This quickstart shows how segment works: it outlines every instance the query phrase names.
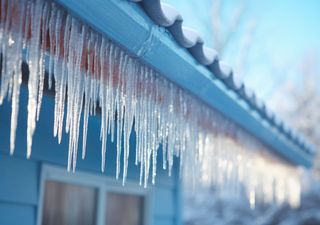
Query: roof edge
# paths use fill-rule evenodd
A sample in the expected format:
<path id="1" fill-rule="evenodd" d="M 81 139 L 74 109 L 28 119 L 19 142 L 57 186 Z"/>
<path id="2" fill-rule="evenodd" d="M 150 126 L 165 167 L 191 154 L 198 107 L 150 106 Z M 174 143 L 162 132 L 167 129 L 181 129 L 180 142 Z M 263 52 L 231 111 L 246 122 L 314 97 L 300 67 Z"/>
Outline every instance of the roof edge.
<path id="1" fill-rule="evenodd" d="M 172 33 L 176 32 L 182 35 L 191 31 L 182 27 L 182 17 L 173 13 L 171 20 L 167 18 L 166 29 L 148 16 L 150 13 L 144 5 L 155 1 L 146 0 L 139 4 L 133 2 L 112 0 L 107 1 L 99 0 L 93 0 L 89 2 L 85 0 L 55 0 L 80 19 L 124 48 L 129 52 L 157 70 L 165 77 L 194 95 L 210 106 L 218 111 L 267 145 L 284 158 L 295 164 L 311 167 L 313 156 L 315 152 L 311 146 L 298 135 L 290 129 L 266 108 L 265 104 L 257 99 L 254 93 L 249 91 L 243 83 L 235 80 L 231 69 L 224 69 L 214 50 L 206 53 L 202 52 L 203 40 L 195 35 L 181 36 L 187 47 L 181 44 Z M 199 57 L 208 57 L 207 59 L 199 60 Z M 161 7 L 161 2 L 157 0 Z M 153 5 L 157 7 L 158 3 Z"/>

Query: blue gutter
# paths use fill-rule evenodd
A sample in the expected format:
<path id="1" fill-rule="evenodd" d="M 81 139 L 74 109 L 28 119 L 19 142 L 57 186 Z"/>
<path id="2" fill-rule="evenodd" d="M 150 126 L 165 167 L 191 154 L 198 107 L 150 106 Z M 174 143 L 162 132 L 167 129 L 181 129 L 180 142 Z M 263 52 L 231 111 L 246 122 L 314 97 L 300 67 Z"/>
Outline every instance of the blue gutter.
<path id="1" fill-rule="evenodd" d="M 186 90 L 201 100 L 227 117 L 271 148 L 274 152 L 290 162 L 294 164 L 308 167 L 312 167 L 313 155 L 303 150 L 267 120 L 260 115 L 257 111 L 253 110 L 247 102 L 238 96 L 235 92 L 230 90 L 205 67 L 195 60 L 186 49 L 178 45 L 164 28 L 156 25 L 146 14 L 139 4 L 122 0 L 55 0 L 60 4 L 66 8 L 70 13 L 79 18 L 93 28 L 124 48 L 134 56 L 138 57 L 147 64 L 159 71 L 165 77 Z"/>

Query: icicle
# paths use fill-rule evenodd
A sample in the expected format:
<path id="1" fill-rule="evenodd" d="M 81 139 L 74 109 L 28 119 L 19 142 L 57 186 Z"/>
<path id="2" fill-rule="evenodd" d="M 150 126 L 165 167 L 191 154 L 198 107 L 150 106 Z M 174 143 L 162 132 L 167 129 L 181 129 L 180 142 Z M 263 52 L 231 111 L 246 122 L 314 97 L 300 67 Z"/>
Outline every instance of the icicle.
<path id="1" fill-rule="evenodd" d="M 41 31 L 40 29 L 41 35 L 40 55 L 39 64 L 39 79 L 38 96 L 37 113 L 37 117 L 36 115 L 37 121 L 39 120 L 40 112 L 42 101 L 44 84 L 45 70 L 45 61 L 44 63 L 45 54 L 47 43 L 47 30 L 48 22 L 47 18 L 49 17 L 45 16 L 49 13 L 49 3 L 46 2 L 41 16 Z"/>
<path id="2" fill-rule="evenodd" d="M 16 132 L 18 116 L 19 109 L 19 105 L 20 87 L 22 80 L 21 66 L 22 62 L 22 50 L 23 26 L 24 14 L 26 5 L 24 1 L 21 5 L 18 23 L 16 33 L 10 34 L 10 38 L 13 38 L 12 43 L 9 43 L 7 55 L 8 53 L 9 57 L 7 62 L 8 64 L 7 68 L 11 67 L 12 71 L 8 73 L 13 75 L 12 106 L 11 120 L 10 139 L 10 154 L 12 155 L 14 151 L 15 145 Z M 16 1 L 14 4 L 18 4 Z"/>
<path id="3" fill-rule="evenodd" d="M 56 82 L 57 89 L 55 97 L 55 102 L 54 123 L 54 136 L 58 136 L 58 141 L 60 144 L 62 137 L 63 126 L 65 107 L 65 103 L 67 84 L 67 75 L 68 77 L 67 63 L 69 44 L 70 39 L 71 21 L 71 16 L 67 15 L 65 23 L 64 33 L 63 46 L 64 53 L 63 56 L 64 60 L 56 62 L 58 66 L 61 65 L 61 73 L 60 82 Z M 59 25 L 55 26 L 59 28 Z M 56 69 L 57 72 L 60 69 Z"/>
<path id="4" fill-rule="evenodd" d="M 31 155 L 32 139 L 41 110 L 45 76 L 45 68 L 48 73 L 48 87 L 55 86 L 53 135 L 61 142 L 64 129 L 69 136 L 68 169 L 75 171 L 78 151 L 81 121 L 83 123 L 82 134 L 82 158 L 85 159 L 89 117 L 96 114 L 97 108 L 101 107 L 101 121 L 100 138 L 102 143 L 101 152 L 101 171 L 105 169 L 108 135 L 117 147 L 109 151 L 116 151 L 116 179 L 122 174 L 122 183 L 125 184 L 128 172 L 129 156 L 135 150 L 135 164 L 140 167 L 140 185 L 147 187 L 149 180 L 155 185 L 158 166 L 158 156 L 162 155 L 162 168 L 172 175 L 176 156 L 180 158 L 179 171 L 184 178 L 192 180 L 191 186 L 201 185 L 209 188 L 213 186 L 220 191 L 234 192 L 240 194 L 244 186 L 249 204 L 253 207 L 261 202 L 270 202 L 275 201 L 280 204 L 286 202 L 296 207 L 299 205 L 300 181 L 299 174 L 296 169 L 270 154 L 264 145 L 191 95 L 160 75 L 154 70 L 128 54 L 122 49 L 73 17 L 53 2 L 40 0 L 29 0 L 21 2 L 17 0 L 1 0 L 0 47 L 2 55 L 2 65 L 0 89 L 0 104 L 7 98 L 12 100 L 12 106 L 10 140 L 10 154 L 14 151 L 15 137 L 19 107 L 20 86 L 22 81 L 21 67 L 22 59 L 22 49 L 26 49 L 26 59 L 30 71 L 28 83 L 29 94 L 28 99 L 27 158 Z M 135 131 L 136 147 L 130 145 L 130 135 Z M 46 69 L 44 60 L 45 54 L 49 54 L 49 61 Z"/>
<path id="5" fill-rule="evenodd" d="M 43 1 L 39 0 L 34 1 L 36 2 L 32 2 L 31 9 L 31 35 L 29 44 L 28 49 L 29 52 L 28 57 L 29 72 L 28 89 L 29 93 L 28 100 L 28 106 L 27 141 L 27 158 L 30 158 L 31 154 L 32 146 L 32 140 L 33 134 L 35 130 L 36 124 L 37 102 L 38 98 L 39 78 L 39 62 L 41 63 L 39 58 L 40 56 L 40 46 L 41 20 L 43 4 Z"/>
<path id="6" fill-rule="evenodd" d="M 74 62 L 75 64 L 71 66 L 73 71 L 72 75 L 73 77 L 69 80 L 73 83 L 71 85 L 71 89 L 72 90 L 68 91 L 68 96 L 72 96 L 67 100 L 70 105 L 69 118 L 66 120 L 69 121 L 70 130 L 69 143 L 69 157 L 70 157 L 68 166 L 68 170 L 72 169 L 71 168 L 71 163 L 73 171 L 75 171 L 77 159 L 78 145 L 79 133 L 80 121 L 82 110 L 83 103 L 84 85 L 84 76 L 81 70 L 81 66 L 83 51 L 84 40 L 85 40 L 86 29 L 84 26 L 80 26 L 76 21 L 73 21 L 73 26 L 71 30 L 71 37 L 75 37 L 72 35 L 79 35 L 80 37 L 74 44 L 73 48 L 69 54 L 69 56 L 74 53 Z M 71 95 L 70 91 L 73 91 Z M 68 86 L 69 88 L 69 81 Z"/>
<path id="7" fill-rule="evenodd" d="M 101 132 L 100 136 L 102 140 L 101 158 L 101 168 L 102 172 L 104 172 L 105 166 L 106 148 L 108 132 L 108 124 L 110 127 L 110 120 L 114 121 L 113 120 L 113 113 L 111 110 L 110 104 L 108 100 L 110 95 L 112 84 L 111 80 L 112 76 L 112 62 L 110 56 L 112 53 L 113 49 L 113 45 L 108 45 L 107 47 L 105 43 L 105 40 L 102 40 L 102 46 L 106 46 L 107 50 L 101 49 L 100 54 L 101 52 L 103 58 L 106 57 L 108 62 L 108 67 L 106 68 L 102 64 L 102 72 L 100 78 L 100 96 L 99 100 L 101 105 Z M 109 100 L 113 101 L 113 98 Z"/>
<path id="8" fill-rule="evenodd" d="M 13 2 L 11 2 L 1 1 L 1 9 L 8 9 L 3 13 L 1 13 L 2 20 L 1 23 L 1 44 L 2 62 L 1 69 L 2 67 L 1 75 L 1 79 L 0 100 L 0 105 L 2 104 L 9 91 L 10 83 L 11 81 L 12 83 L 12 75 L 13 74 L 6 70 L 9 68 L 10 70 L 10 66 L 6 64 L 9 63 L 7 57 L 11 57 L 10 56 L 7 52 L 10 43 L 12 43 L 12 39 L 10 39 L 11 33 L 9 29 L 9 25 L 11 20 L 11 14 L 13 10 L 12 7 Z"/>
<path id="9" fill-rule="evenodd" d="M 83 135 L 82 154 L 82 159 L 84 159 L 85 158 L 86 150 L 87 132 L 88 128 L 88 123 L 90 107 L 90 96 L 89 96 L 91 92 L 91 79 L 88 77 L 91 75 L 86 74 L 84 80 L 85 78 L 85 88 L 84 92 L 86 93 L 85 95 L 84 108 L 83 127 Z"/>
<path id="10" fill-rule="evenodd" d="M 48 72 L 48 85 L 49 89 L 51 89 L 53 81 L 53 69 L 54 59 L 58 59 L 54 56 L 58 55 L 56 53 L 57 37 L 60 33 L 60 31 L 57 31 L 56 28 L 58 27 L 56 19 L 56 16 L 58 12 L 58 10 L 56 10 L 56 5 L 54 4 L 52 4 L 52 8 L 51 15 L 50 17 L 48 27 L 49 25 L 49 35 L 50 45 L 49 49 L 50 55 L 49 59 Z"/>
<path id="11" fill-rule="evenodd" d="M 117 152 L 116 161 L 116 179 L 120 178 L 119 177 L 120 171 L 120 158 L 122 150 L 122 139 L 123 119 L 123 115 L 124 111 L 122 103 L 122 86 L 123 88 L 122 80 L 122 76 L 124 64 L 124 58 L 123 51 L 122 51 L 118 48 L 116 48 L 116 54 L 115 56 L 118 60 L 118 67 L 115 72 L 114 76 L 116 81 L 116 92 L 115 96 L 116 110 L 116 119 L 117 123 L 116 130 L 116 148 Z"/>

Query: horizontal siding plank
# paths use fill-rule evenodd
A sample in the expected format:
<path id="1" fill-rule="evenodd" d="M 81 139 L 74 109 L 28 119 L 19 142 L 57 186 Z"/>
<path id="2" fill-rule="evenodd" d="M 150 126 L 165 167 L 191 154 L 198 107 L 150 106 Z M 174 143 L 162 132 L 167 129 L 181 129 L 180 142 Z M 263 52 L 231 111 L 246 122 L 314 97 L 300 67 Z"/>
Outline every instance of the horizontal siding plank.
<path id="1" fill-rule="evenodd" d="M 0 201 L 0 224 L 3 225 L 34 225 L 36 224 L 35 215 L 35 209 L 37 209 L 33 206 L 6 203 Z"/>
<path id="2" fill-rule="evenodd" d="M 154 216 L 167 217 L 172 218 L 172 220 L 175 216 L 175 199 L 176 201 L 174 189 L 170 188 L 162 188 L 156 187 L 154 190 L 153 210 L 153 212 Z"/>
<path id="3" fill-rule="evenodd" d="M 153 224 L 156 225 L 176 225 L 174 220 L 169 218 L 167 218 L 155 217 L 154 222 Z"/>
<path id="4" fill-rule="evenodd" d="M 20 96 L 21 107 L 19 115 L 16 146 L 16 151 L 13 157 L 6 156 L 0 154 L 0 197 L 7 201 L 14 201 L 21 202 L 21 208 L 24 206 L 22 202 L 37 205 L 38 184 L 40 163 L 47 163 L 66 167 L 67 162 L 68 138 L 65 134 L 60 146 L 55 138 L 54 140 L 52 133 L 53 121 L 53 98 L 49 95 L 44 96 L 42 109 L 33 142 L 33 150 L 30 161 L 25 159 L 26 141 L 26 126 L 27 116 L 26 105 L 27 99 L 25 86 L 21 91 L 21 98 Z M 162 170 L 162 163 L 161 154 L 158 154 L 158 168 L 156 180 L 156 185 L 152 188 L 154 189 L 153 204 L 152 208 L 154 221 L 157 224 L 172 224 L 175 220 L 175 185 L 177 174 L 178 162 L 177 160 L 171 177 L 168 176 L 168 171 Z M 101 174 L 100 167 L 101 153 L 100 155 L 101 144 L 99 140 L 100 124 L 100 116 L 90 117 L 89 124 L 87 148 L 87 155 L 85 160 L 78 159 L 78 170 L 93 172 L 97 174 Z M 4 153 L 8 155 L 9 151 L 10 109 L 10 104 L 6 102 L 0 108 L 0 133 L 3 138 L 0 139 L 0 152 Z M 109 142 L 107 146 L 107 160 L 105 176 L 115 177 L 115 143 Z M 140 168 L 134 165 L 134 153 L 132 150 L 130 157 L 128 176 L 128 180 L 138 182 L 139 172 Z M 131 146 L 135 145 L 134 135 L 132 135 Z"/>
<path id="5" fill-rule="evenodd" d="M 0 200 L 17 203 L 26 204 L 36 205 L 38 200 L 38 191 L 39 167 L 37 163 L 23 159 L 19 159 L 1 154 L 0 155 Z"/>
<path id="6" fill-rule="evenodd" d="M 66 167 L 67 163 L 68 147 L 68 136 L 64 133 L 61 144 L 58 144 L 57 139 L 53 137 L 53 124 L 54 100 L 52 96 L 46 95 L 43 98 L 43 102 L 39 120 L 34 134 L 31 160 L 58 165 Z M 79 137 L 79 151 L 77 165 L 77 169 L 101 174 L 101 143 L 99 138 L 100 134 L 100 116 L 89 117 L 87 145 L 87 152 L 85 160 L 81 160 L 81 150 L 82 136 Z M 25 157 L 26 153 L 26 146 L 27 98 L 27 90 L 24 85 L 21 89 L 20 104 L 20 108 L 17 131 L 16 148 L 14 156 Z M 7 154 L 9 153 L 10 127 L 10 121 L 11 107 L 10 102 L 5 101 L 0 108 L 0 133 L 2 138 L 0 140 L 0 152 Z M 115 177 L 116 159 L 116 143 L 111 143 L 110 138 L 107 144 L 105 176 Z M 128 180 L 139 182 L 139 176 L 140 166 L 134 165 L 135 153 L 133 149 L 135 145 L 135 139 L 134 134 L 131 135 L 130 146 L 131 148 L 129 157 Z M 159 154 L 158 165 L 158 174 L 156 180 L 157 186 L 174 187 L 174 179 L 168 176 L 168 171 L 162 170 L 162 163 L 161 154 Z"/>

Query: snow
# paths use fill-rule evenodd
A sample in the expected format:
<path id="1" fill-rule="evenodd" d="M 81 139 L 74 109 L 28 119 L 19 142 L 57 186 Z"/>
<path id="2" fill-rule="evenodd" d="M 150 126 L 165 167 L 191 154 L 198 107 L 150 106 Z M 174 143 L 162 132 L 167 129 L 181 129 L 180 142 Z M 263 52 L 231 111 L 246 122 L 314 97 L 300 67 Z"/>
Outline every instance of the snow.
<path id="1" fill-rule="evenodd" d="M 53 135 L 61 142 L 63 130 L 69 134 L 68 171 L 75 171 L 78 157 L 79 137 L 82 131 L 82 158 L 89 154 L 86 150 L 86 144 L 89 116 L 95 115 L 98 106 L 101 110 L 101 170 L 104 172 L 108 138 L 116 142 L 116 178 L 119 179 L 122 172 L 122 182 L 126 182 L 129 155 L 134 152 L 136 165 L 140 167 L 140 184 L 147 188 L 149 182 L 155 184 L 157 172 L 157 157 L 160 150 L 163 159 L 162 166 L 171 176 L 175 157 L 180 157 L 180 172 L 184 178 L 190 181 L 189 186 L 196 188 L 200 187 L 213 188 L 240 196 L 245 195 L 253 210 L 257 203 L 287 203 L 294 207 L 298 207 L 300 202 L 300 178 L 298 169 L 270 154 L 265 146 L 214 110 L 210 108 L 132 56 L 116 45 L 66 13 L 63 9 L 53 3 L 40 0 L 25 1 L 21 4 L 7 0 L 8 8 L 7 15 L 1 14 L 1 49 L 3 57 L 0 98 L 0 104 L 6 96 L 12 101 L 11 153 L 13 153 L 18 111 L 18 103 L 21 78 L 22 47 L 27 49 L 27 57 L 30 73 L 28 83 L 28 92 L 27 158 L 31 157 L 32 139 L 41 108 L 44 82 L 45 54 L 50 55 L 47 69 L 49 78 L 49 87 L 55 87 Z M 21 11 L 20 20 L 16 21 L 11 15 L 13 6 Z M 135 132 L 136 146 L 130 146 L 130 135 Z M 79 129 L 83 123 L 83 130 Z M 22 19 L 26 17 L 26 22 Z"/>

